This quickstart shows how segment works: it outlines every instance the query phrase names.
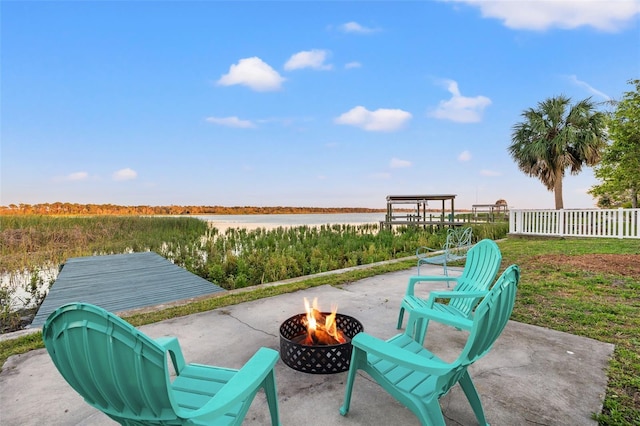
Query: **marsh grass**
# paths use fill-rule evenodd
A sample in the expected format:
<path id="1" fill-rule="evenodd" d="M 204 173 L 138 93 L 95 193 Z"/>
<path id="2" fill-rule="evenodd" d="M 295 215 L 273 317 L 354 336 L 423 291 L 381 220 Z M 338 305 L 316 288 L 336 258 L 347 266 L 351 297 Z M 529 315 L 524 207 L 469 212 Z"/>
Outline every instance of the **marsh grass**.
<path id="1" fill-rule="evenodd" d="M 24 215 L 14 216 L 6 215 L 0 217 L 0 272 L 37 269 L 45 265 L 59 265 L 69 258 L 92 255 L 113 254 L 151 250 L 160 251 L 163 243 L 183 244 L 196 244 L 207 230 L 207 224 L 201 220 L 178 217 L 102 216 L 50 216 Z"/>

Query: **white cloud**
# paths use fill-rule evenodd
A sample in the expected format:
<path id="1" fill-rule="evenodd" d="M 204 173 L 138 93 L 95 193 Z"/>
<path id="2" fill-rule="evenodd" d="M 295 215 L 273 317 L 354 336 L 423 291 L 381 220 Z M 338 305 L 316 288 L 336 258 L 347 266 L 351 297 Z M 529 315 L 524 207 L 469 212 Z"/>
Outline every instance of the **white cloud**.
<path id="1" fill-rule="evenodd" d="M 370 111 L 361 106 L 357 106 L 335 119 L 335 123 L 355 126 L 368 131 L 392 131 L 401 129 L 412 116 L 410 113 L 399 109 L 379 109 L 375 111 Z"/>
<path id="2" fill-rule="evenodd" d="M 369 34 L 379 31 L 378 29 L 370 28 L 365 27 L 358 23 L 353 21 L 340 25 L 340 30 L 346 33 Z"/>
<path id="3" fill-rule="evenodd" d="M 314 49 L 312 50 L 299 52 L 291 56 L 284 66 L 284 69 L 289 71 L 298 69 L 309 68 L 320 70 L 329 70 L 333 68 L 332 64 L 326 64 L 324 63 L 327 59 L 330 52 L 326 50 Z"/>
<path id="4" fill-rule="evenodd" d="M 480 171 L 480 175 L 484 176 L 493 177 L 500 176 L 503 174 L 499 172 L 486 169 L 484 169 Z"/>
<path id="5" fill-rule="evenodd" d="M 449 1 L 460 2 L 479 8 L 483 17 L 490 18 L 496 18 L 502 20 L 505 26 L 513 29 L 544 30 L 554 27 L 565 29 L 572 29 L 584 26 L 590 26 L 603 31 L 618 31 L 633 20 L 636 15 L 640 14 L 640 2 L 633 0 L 588 1 L 582 0 L 526 1 L 447 0 Z"/>
<path id="6" fill-rule="evenodd" d="M 244 85 L 256 91 L 270 91 L 279 90 L 285 79 L 269 65 L 257 57 L 243 58 L 236 64 L 231 65 L 228 73 L 222 76 L 217 82 L 218 85 L 226 86 L 237 85 Z"/>
<path id="7" fill-rule="evenodd" d="M 137 178 L 137 172 L 133 170 L 130 168 L 125 168 L 114 172 L 112 176 L 114 181 L 124 181 L 133 180 Z"/>
<path id="8" fill-rule="evenodd" d="M 453 96 L 448 100 L 440 102 L 436 110 L 428 113 L 429 116 L 440 119 L 445 119 L 462 123 L 471 123 L 481 121 L 483 111 L 487 106 L 491 105 L 491 100 L 487 97 L 483 96 L 469 97 L 462 96 L 459 90 L 457 82 L 450 80 L 445 80 L 443 83 L 447 85 L 447 89 Z"/>
<path id="9" fill-rule="evenodd" d="M 353 61 L 346 64 L 344 65 L 345 69 L 351 69 L 363 67 L 361 63 L 356 61 Z"/>
<path id="10" fill-rule="evenodd" d="M 587 83 L 578 79 L 576 75 L 570 75 L 569 77 L 568 75 L 569 80 L 574 84 L 580 87 L 584 88 L 590 93 L 597 96 L 601 97 L 606 100 L 611 100 L 611 97 L 600 91 L 594 88 Z"/>
<path id="11" fill-rule="evenodd" d="M 255 126 L 251 121 L 247 120 L 242 120 L 235 116 L 230 117 L 207 117 L 206 120 L 207 122 L 215 124 L 229 127 L 242 128 L 254 128 Z"/>
<path id="12" fill-rule="evenodd" d="M 459 161 L 464 162 L 470 161 L 472 157 L 470 152 L 467 149 L 459 154 L 458 159 Z"/>
<path id="13" fill-rule="evenodd" d="M 406 160 L 402 160 L 397 158 L 392 158 L 390 162 L 390 166 L 392 169 L 401 168 L 407 168 L 412 166 L 412 162 Z"/>
<path id="14" fill-rule="evenodd" d="M 64 179 L 64 180 L 69 181 L 80 181 L 88 179 L 89 175 L 87 172 L 77 172 L 67 175 Z"/>
<path id="15" fill-rule="evenodd" d="M 89 175 L 88 173 L 83 171 L 84 172 L 77 172 L 71 173 L 65 176 L 58 176 L 53 178 L 54 183 L 55 182 L 74 182 L 83 181 L 89 179 Z"/>

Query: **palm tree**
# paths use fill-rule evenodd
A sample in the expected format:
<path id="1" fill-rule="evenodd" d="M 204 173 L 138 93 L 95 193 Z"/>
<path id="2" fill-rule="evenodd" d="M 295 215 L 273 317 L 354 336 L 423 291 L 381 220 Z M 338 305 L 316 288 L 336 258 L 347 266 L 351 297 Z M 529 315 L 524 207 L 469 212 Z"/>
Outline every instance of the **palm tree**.
<path id="1" fill-rule="evenodd" d="M 556 209 L 563 209 L 562 181 L 567 168 L 571 174 L 579 174 L 583 165 L 592 166 L 599 162 L 607 140 L 605 114 L 595 110 L 595 104 L 589 97 L 571 106 L 571 98 L 560 95 L 539 103 L 536 109 L 530 108 L 521 114 L 524 120 L 513 127 L 512 142 L 507 149 L 522 171 L 530 176 L 539 178 L 547 189 L 554 192 Z"/>

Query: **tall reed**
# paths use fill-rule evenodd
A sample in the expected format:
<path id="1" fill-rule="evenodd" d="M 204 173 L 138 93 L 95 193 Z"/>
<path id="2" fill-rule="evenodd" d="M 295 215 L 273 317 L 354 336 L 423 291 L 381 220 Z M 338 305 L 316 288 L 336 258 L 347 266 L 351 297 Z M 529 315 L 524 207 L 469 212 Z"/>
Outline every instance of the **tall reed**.
<path id="1" fill-rule="evenodd" d="M 179 242 L 183 244 L 195 244 L 207 230 L 207 224 L 197 219 L 176 217 L 110 216 L 51 216 L 21 215 L 21 216 L 0 216 L 0 272 L 8 272 L 38 268 L 46 264 L 58 265 L 72 257 L 154 250 L 160 250 L 163 242 Z"/>

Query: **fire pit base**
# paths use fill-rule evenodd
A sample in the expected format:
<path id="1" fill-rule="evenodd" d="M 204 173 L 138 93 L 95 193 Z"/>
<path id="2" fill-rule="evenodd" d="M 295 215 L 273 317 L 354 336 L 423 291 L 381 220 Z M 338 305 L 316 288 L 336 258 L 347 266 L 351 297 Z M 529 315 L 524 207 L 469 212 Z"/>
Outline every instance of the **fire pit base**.
<path id="1" fill-rule="evenodd" d="M 352 350 L 351 339 L 360 332 L 364 331 L 362 324 L 353 317 L 337 313 L 336 318 L 336 325 L 349 340 L 345 343 L 330 345 L 304 345 L 298 342 L 304 340 L 299 337 L 306 334 L 306 328 L 303 323 L 306 314 L 299 314 L 292 317 L 283 322 L 280 328 L 280 356 L 284 363 L 294 369 L 302 372 L 314 374 L 330 374 L 348 371 Z M 330 313 L 322 313 L 328 315 Z"/>

